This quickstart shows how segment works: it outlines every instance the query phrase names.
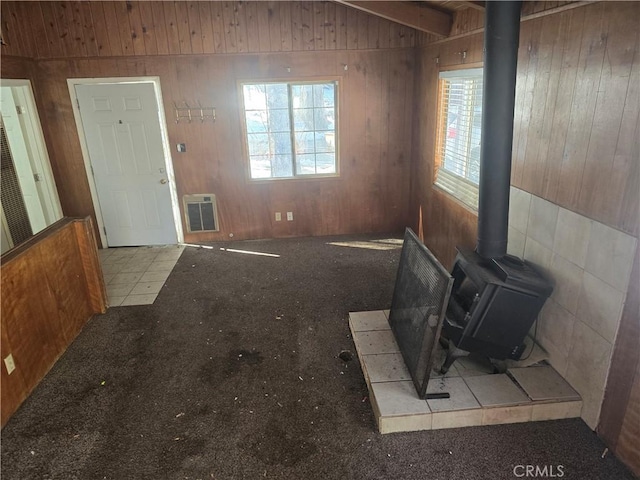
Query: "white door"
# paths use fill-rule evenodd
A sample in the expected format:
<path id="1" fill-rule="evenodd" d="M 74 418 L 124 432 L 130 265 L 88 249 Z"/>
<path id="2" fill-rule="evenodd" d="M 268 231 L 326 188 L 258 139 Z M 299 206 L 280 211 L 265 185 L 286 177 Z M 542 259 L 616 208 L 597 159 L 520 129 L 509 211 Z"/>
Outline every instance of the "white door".
<path id="1" fill-rule="evenodd" d="M 30 161 L 29 154 L 20 123 L 11 87 L 0 87 L 0 110 L 9 148 L 13 161 L 33 235 L 44 229 L 47 225 Z"/>
<path id="2" fill-rule="evenodd" d="M 75 86 L 84 134 L 94 176 L 98 199 L 109 246 L 126 246 L 172 244 L 178 243 L 167 175 L 158 107 L 153 83 L 138 83 L 133 84 L 99 84 Z"/>

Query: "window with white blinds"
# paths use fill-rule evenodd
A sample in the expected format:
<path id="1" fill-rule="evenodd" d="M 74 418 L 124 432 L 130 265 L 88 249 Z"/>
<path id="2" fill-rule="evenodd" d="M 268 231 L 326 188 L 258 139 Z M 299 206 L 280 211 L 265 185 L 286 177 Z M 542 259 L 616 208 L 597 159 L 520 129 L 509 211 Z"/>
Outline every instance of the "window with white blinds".
<path id="1" fill-rule="evenodd" d="M 480 146 L 482 115 L 482 92 L 483 74 L 481 68 L 440 72 L 438 108 L 438 136 L 436 156 L 439 164 L 435 184 L 473 209 L 477 209 L 480 157 Z"/>

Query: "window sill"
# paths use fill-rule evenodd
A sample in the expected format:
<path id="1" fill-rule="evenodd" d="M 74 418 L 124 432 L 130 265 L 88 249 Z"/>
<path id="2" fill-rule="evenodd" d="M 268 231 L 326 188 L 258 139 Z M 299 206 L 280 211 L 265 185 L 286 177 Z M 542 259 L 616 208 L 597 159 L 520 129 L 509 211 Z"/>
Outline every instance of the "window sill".
<path id="1" fill-rule="evenodd" d="M 320 181 L 328 179 L 340 179 L 341 177 L 339 173 L 334 174 L 318 175 L 287 177 L 265 178 L 256 178 L 258 179 L 248 178 L 246 183 L 253 184 L 266 184 L 276 182 L 278 183 L 283 182 L 291 182 Z"/>

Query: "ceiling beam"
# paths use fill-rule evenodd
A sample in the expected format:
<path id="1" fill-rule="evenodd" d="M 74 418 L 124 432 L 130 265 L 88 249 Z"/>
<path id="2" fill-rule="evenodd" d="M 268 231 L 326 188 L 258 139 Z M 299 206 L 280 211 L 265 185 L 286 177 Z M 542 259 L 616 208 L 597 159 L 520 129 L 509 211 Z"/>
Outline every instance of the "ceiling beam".
<path id="1" fill-rule="evenodd" d="M 420 5 L 414 2 L 396 1 L 365 1 L 335 0 L 336 2 L 397 23 L 413 28 L 417 30 L 444 37 L 449 36 L 452 23 L 452 16 L 442 11 L 431 8 L 423 4 Z"/>
<path id="2" fill-rule="evenodd" d="M 470 8 L 480 11 L 484 12 L 485 10 L 485 2 L 481 1 L 461 1 L 460 3 L 465 5 Z"/>

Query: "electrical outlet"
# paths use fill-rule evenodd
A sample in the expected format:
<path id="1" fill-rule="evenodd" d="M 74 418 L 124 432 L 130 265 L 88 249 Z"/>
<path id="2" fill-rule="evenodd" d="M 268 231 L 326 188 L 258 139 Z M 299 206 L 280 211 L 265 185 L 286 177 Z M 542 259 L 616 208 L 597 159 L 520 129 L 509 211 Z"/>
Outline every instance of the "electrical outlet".
<path id="1" fill-rule="evenodd" d="M 7 370 L 7 372 L 9 375 L 16 369 L 15 364 L 11 353 L 8 356 L 4 358 L 4 362 Z"/>
<path id="2" fill-rule="evenodd" d="M 282 220 L 281 212 L 275 212 L 275 221 L 279 221 L 278 222 Z"/>
<path id="3" fill-rule="evenodd" d="M 293 221 L 293 212 L 287 212 L 287 221 Z"/>

